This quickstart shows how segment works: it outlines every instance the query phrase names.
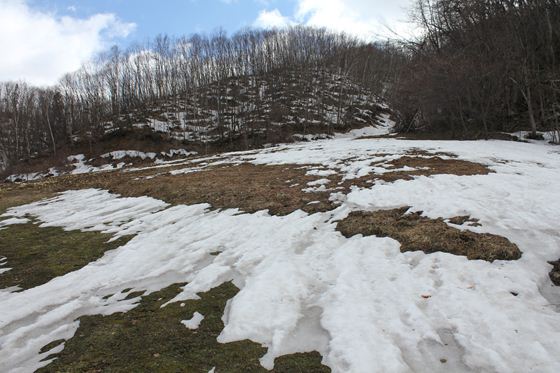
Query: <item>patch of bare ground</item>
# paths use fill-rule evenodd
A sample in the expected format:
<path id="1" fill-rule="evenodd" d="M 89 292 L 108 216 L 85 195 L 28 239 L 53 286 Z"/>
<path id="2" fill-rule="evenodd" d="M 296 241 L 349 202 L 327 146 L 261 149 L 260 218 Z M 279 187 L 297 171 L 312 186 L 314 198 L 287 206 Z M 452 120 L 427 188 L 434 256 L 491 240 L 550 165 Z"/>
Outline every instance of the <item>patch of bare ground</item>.
<path id="1" fill-rule="evenodd" d="M 455 159 L 444 159 L 439 156 L 429 157 L 430 158 L 420 157 L 405 156 L 398 159 L 391 161 L 387 164 L 389 169 L 400 169 L 406 167 L 417 169 L 413 171 L 404 171 L 411 176 L 429 176 L 439 174 L 448 174 L 460 176 L 482 175 L 486 175 L 493 172 L 484 165 L 467 161 Z M 394 172 L 399 174 L 399 171 Z"/>
<path id="2" fill-rule="evenodd" d="M 400 180 L 411 180 L 419 176 L 429 176 L 447 174 L 460 176 L 487 175 L 493 172 L 487 166 L 472 162 L 456 159 L 451 159 L 441 158 L 447 153 L 440 153 L 441 157 L 428 153 L 433 156 L 424 156 L 422 153 L 418 153 L 419 156 L 406 155 L 398 159 L 391 161 L 378 164 L 390 171 L 382 174 L 372 174 L 356 179 L 350 181 L 352 185 L 363 187 L 369 187 L 377 181 L 394 182 Z M 413 168 L 413 170 L 401 170 L 405 167 Z"/>
<path id="3" fill-rule="evenodd" d="M 9 208 L 29 203 L 53 196 L 53 192 L 46 188 L 36 188 L 28 184 L 13 184 L 9 186 L 0 186 L 0 215 L 4 213 Z"/>
<path id="4" fill-rule="evenodd" d="M 453 217 L 449 219 L 448 220 L 449 223 L 457 225 L 463 225 L 467 224 L 468 226 L 477 227 L 482 225 L 479 223 L 479 219 L 472 218 L 469 216 L 456 216 L 458 217 Z"/>
<path id="5" fill-rule="evenodd" d="M 552 261 L 548 263 L 553 266 L 553 269 L 550 271 L 549 276 L 551 280 L 556 286 L 560 286 L 560 260 L 556 261 Z"/>
<path id="6" fill-rule="evenodd" d="M 490 234 L 481 234 L 468 231 L 463 231 L 450 226 L 441 218 L 431 219 L 422 216 L 421 212 L 407 213 L 409 207 L 404 208 L 372 212 L 354 212 L 339 222 L 337 228 L 344 236 L 349 237 L 359 234 L 367 236 L 390 237 L 401 243 L 401 252 L 422 251 L 426 253 L 443 252 L 466 257 L 471 260 L 485 260 L 491 262 L 495 260 L 515 260 L 520 258 L 522 253 L 516 245 L 503 237 Z"/>
<path id="7" fill-rule="evenodd" d="M 307 184 L 321 177 L 305 175 L 309 167 L 321 167 L 317 165 L 257 165 L 246 163 L 235 165 L 224 164 L 211 166 L 192 160 L 192 169 L 200 168 L 194 172 L 172 175 L 169 171 L 183 169 L 188 166 L 183 164 L 133 171 L 119 171 L 78 175 L 67 175 L 24 184 L 8 184 L 0 185 L 0 197 L 26 202 L 41 196 L 73 189 L 96 188 L 104 189 L 128 197 L 148 196 L 162 200 L 172 204 L 186 204 L 209 203 L 214 208 L 236 208 L 249 213 L 267 209 L 274 215 L 285 215 L 300 209 L 310 213 L 327 211 L 336 207 L 329 199 L 331 193 L 336 191 L 348 193 L 352 186 L 369 187 L 380 179 L 390 183 L 397 180 L 410 180 L 419 175 L 427 176 L 439 174 L 470 175 L 483 175 L 491 172 L 486 166 L 452 158 L 452 154 L 440 153 L 429 153 L 422 150 L 414 149 L 410 153 L 398 159 L 381 164 L 390 171 L 384 174 L 371 174 L 361 178 L 343 181 L 340 174 L 328 176 L 330 181 L 325 190 L 310 193 L 302 190 L 307 188 Z M 406 166 L 413 169 L 405 171 L 401 169 Z M 213 157 L 212 162 L 220 160 Z M 5 204 L 0 201 L 0 208 Z"/>
<path id="8" fill-rule="evenodd" d="M 310 213 L 327 210 L 331 208 L 328 202 L 330 192 L 306 193 L 301 190 L 306 183 L 317 179 L 305 175 L 306 170 L 300 167 L 291 165 L 256 165 L 244 163 L 234 166 L 211 167 L 202 171 L 179 175 L 164 174 L 152 179 L 128 180 L 124 183 L 110 185 L 110 190 L 126 196 L 131 195 L 146 195 L 161 199 L 172 204 L 185 204 L 208 203 L 215 208 L 238 208 L 246 212 L 254 212 L 265 209 L 269 210 L 271 214 L 280 215 L 288 214 L 298 209 L 302 209 Z M 320 203 L 308 204 L 316 201 Z"/>
<path id="9" fill-rule="evenodd" d="M 188 204 L 209 203 L 214 208 L 236 208 L 249 213 L 267 209 L 274 215 L 285 215 L 301 209 L 309 213 L 327 211 L 333 208 L 329 201 L 330 191 L 311 193 L 302 191 L 308 183 L 319 178 L 306 175 L 307 170 L 300 165 L 256 165 L 245 163 L 239 165 L 228 165 L 212 166 L 197 172 L 175 175 L 170 175 L 168 167 L 164 171 L 159 169 L 136 172 L 116 172 L 79 175 L 68 175 L 25 184 L 6 184 L 0 188 L 0 195 L 21 196 L 22 203 L 27 203 L 25 195 L 31 193 L 38 196 L 74 189 L 95 188 L 103 189 L 128 197 L 150 196 L 172 204 Z"/>

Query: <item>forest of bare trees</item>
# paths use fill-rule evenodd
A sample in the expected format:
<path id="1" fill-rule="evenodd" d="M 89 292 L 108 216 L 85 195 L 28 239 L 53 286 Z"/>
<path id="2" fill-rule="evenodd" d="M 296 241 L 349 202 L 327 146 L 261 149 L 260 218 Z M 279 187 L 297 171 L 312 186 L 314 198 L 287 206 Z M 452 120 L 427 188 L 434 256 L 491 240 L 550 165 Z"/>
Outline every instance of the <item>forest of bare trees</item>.
<path id="1" fill-rule="evenodd" d="M 560 1 L 551 0 L 418 0 L 415 15 L 424 31 L 424 37 L 419 41 L 408 45 L 407 62 L 392 93 L 391 102 L 400 116 L 401 130 L 425 129 L 450 131 L 456 137 L 476 131 L 483 137 L 494 131 L 530 130 L 533 137 L 538 137 L 537 129 L 555 130 L 558 136 L 560 113 Z"/>
<path id="2" fill-rule="evenodd" d="M 171 101 L 187 97 L 196 97 L 207 87 L 213 86 L 213 104 L 218 127 L 223 120 L 220 116 L 231 90 L 223 82 L 233 77 L 262 76 L 273 73 L 300 71 L 329 71 L 345 79 L 357 79 L 370 90 L 380 94 L 384 88 L 383 82 L 390 80 L 392 57 L 388 57 L 387 48 L 361 42 L 347 35 L 331 33 L 322 29 L 296 27 L 286 30 L 268 31 L 246 30 L 229 37 L 221 31 L 211 36 L 194 35 L 189 37 L 173 38 L 164 35 L 156 37 L 149 45 L 134 46 L 124 51 L 114 47 L 77 71 L 64 76 L 56 87 L 38 88 L 22 83 L 9 82 L 0 85 L 0 165 L 48 153 L 56 154 L 57 149 L 77 141 L 95 141 L 105 134 L 105 123 L 110 122 L 118 126 L 131 124 L 124 119 L 128 113 L 142 111 L 164 100 Z"/>

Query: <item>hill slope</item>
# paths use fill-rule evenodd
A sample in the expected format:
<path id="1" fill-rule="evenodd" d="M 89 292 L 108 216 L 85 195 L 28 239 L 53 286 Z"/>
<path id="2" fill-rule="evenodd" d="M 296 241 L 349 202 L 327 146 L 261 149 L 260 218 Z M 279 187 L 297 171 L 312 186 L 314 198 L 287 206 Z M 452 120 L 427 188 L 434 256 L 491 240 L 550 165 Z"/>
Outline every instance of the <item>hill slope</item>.
<path id="1" fill-rule="evenodd" d="M 41 176 L 56 175 L 76 168 L 76 155 L 92 161 L 96 167 L 109 164 L 98 160 L 116 151 L 136 151 L 144 161 L 148 153 L 148 158 L 155 159 L 154 152 L 160 158 L 167 161 L 175 155 L 197 152 L 206 154 L 225 151 L 254 149 L 273 144 L 328 137 L 336 133 L 342 133 L 358 128 L 384 125 L 382 115 L 390 112 L 376 95 L 347 78 L 328 71 L 303 69 L 277 71 L 259 76 L 239 77 L 216 82 L 188 94 L 145 103 L 138 108 L 117 116 L 110 121 L 100 122 L 94 131 L 78 132 L 74 135 L 73 146 L 59 149 L 56 156 L 39 157 L 19 164 L 5 171 L 3 175 L 11 181 L 36 179 Z M 114 162 L 113 169 L 120 163 Z"/>
<path id="2" fill-rule="evenodd" d="M 279 371 L 303 370 L 319 372 L 319 360 L 335 372 L 418 372 L 527 371 L 537 367 L 544 372 L 559 371 L 560 291 L 549 281 L 550 261 L 560 258 L 559 211 L 560 156 L 554 146 L 500 141 L 420 141 L 362 137 L 370 128 L 327 140 L 286 144 L 264 149 L 190 158 L 123 171 L 62 176 L 34 183 L 0 186 L 0 208 L 8 210 L 0 219 L 0 244 L 13 243 L 0 262 L 0 283 L 7 288 L 0 291 L 0 370 L 72 370 L 119 369 L 125 361 L 136 367 L 193 371 L 275 368 Z M 102 241 L 101 233 L 126 240 L 118 248 L 102 247 L 89 254 L 84 246 L 71 244 L 85 230 L 91 239 Z M 29 250 L 49 243 L 40 239 L 42 230 L 51 238 L 61 235 L 60 246 L 36 256 Z M 46 268 L 44 277 L 36 276 L 32 288 L 19 279 L 32 268 Z"/>

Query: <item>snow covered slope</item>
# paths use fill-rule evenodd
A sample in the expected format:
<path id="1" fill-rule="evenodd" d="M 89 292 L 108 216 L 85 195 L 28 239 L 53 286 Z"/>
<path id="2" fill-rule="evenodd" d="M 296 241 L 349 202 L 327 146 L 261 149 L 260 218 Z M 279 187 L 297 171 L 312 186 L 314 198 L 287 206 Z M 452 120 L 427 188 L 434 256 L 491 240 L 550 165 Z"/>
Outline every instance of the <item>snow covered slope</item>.
<path id="1" fill-rule="evenodd" d="M 174 283 L 189 282 L 174 301 L 196 298 L 198 294 L 231 280 L 241 290 L 227 305 L 220 343 L 248 339 L 268 346 L 268 353 L 260 359 L 263 366 L 272 369 L 275 357 L 295 352 L 320 351 L 326 364 L 336 372 L 560 372 L 560 291 L 549 281 L 547 261 L 560 258 L 560 151 L 554 146 L 497 141 L 460 142 L 381 139 L 358 140 L 346 137 L 323 141 L 285 145 L 256 152 L 231 154 L 227 157 L 206 159 L 206 163 L 300 164 L 309 166 L 309 173 L 322 177 L 338 172 L 348 180 L 384 170 L 370 164 L 374 161 L 396 159 L 412 149 L 456 154 L 461 159 L 487 164 L 495 173 L 472 176 L 438 175 L 354 188 L 347 195 L 333 188 L 331 197 L 341 204 L 333 211 L 309 215 L 299 210 L 287 216 L 272 216 L 265 211 L 249 214 L 236 210 L 211 210 L 209 205 L 171 206 L 149 197 L 123 198 L 105 191 L 91 189 L 65 192 L 56 198 L 11 209 L 5 216 L 18 219 L 30 215 L 49 226 L 106 232 L 119 236 L 134 234 L 133 240 L 85 267 L 37 287 L 17 293 L 0 292 L 0 371 L 27 372 L 48 363 L 39 361 L 56 350 L 38 354 L 41 347 L 54 340 L 70 338 L 78 328 L 78 316 L 130 310 L 137 299 L 124 300 L 123 289 L 156 291 Z M 460 228 L 503 235 L 519 246 L 523 254 L 521 260 L 485 262 L 443 253 L 400 252 L 398 242 L 389 238 L 355 236 L 347 239 L 336 230 L 336 223 L 355 210 L 370 211 L 406 206 L 431 218 L 467 215 L 480 220 L 481 226 Z M 185 173 L 199 164 L 185 163 Z"/>

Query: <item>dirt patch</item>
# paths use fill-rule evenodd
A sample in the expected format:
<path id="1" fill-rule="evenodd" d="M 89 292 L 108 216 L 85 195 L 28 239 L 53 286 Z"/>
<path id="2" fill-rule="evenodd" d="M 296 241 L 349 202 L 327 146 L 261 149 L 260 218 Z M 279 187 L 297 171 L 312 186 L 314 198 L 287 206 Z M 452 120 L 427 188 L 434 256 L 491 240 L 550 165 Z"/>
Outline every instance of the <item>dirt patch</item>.
<path id="1" fill-rule="evenodd" d="M 4 193 L 9 194 L 24 194 L 29 190 L 45 194 L 64 191 L 72 189 L 99 188 L 128 197 L 149 196 L 173 204 L 186 204 L 209 203 L 214 208 L 238 208 L 246 212 L 254 212 L 267 209 L 274 215 L 285 215 L 299 209 L 312 213 L 329 210 L 333 208 L 329 201 L 330 192 L 307 193 L 302 191 L 308 183 L 319 178 L 305 175 L 307 170 L 300 165 L 264 165 L 242 164 L 240 165 L 222 165 L 180 175 L 169 175 L 169 168 L 134 172 L 118 172 L 62 176 L 37 182 L 6 187 Z"/>
<path id="2" fill-rule="evenodd" d="M 456 216 L 458 217 L 453 217 L 449 219 L 448 220 L 449 223 L 457 225 L 464 225 L 466 224 L 470 226 L 476 227 L 481 226 L 478 219 L 471 218 L 470 216 Z"/>
<path id="3" fill-rule="evenodd" d="M 159 372 L 209 372 L 214 366 L 217 372 L 268 372 L 259 365 L 259 360 L 266 352 L 266 348 L 249 341 L 221 344 L 216 341 L 224 326 L 221 318 L 227 301 L 237 294 L 238 289 L 229 282 L 202 295 L 200 300 L 185 301 L 182 308 L 180 303 L 172 303 L 162 308 L 162 305 L 179 293 L 181 285 L 174 285 L 148 296 L 143 297 L 138 307 L 126 313 L 119 313 L 108 316 L 87 316 L 80 318 L 80 325 L 74 337 L 67 341 L 64 350 L 56 356 L 57 360 L 38 372 L 89 372 L 112 371 L 142 372 L 146 371 Z M 329 368 L 321 365 L 321 356 L 317 353 L 305 353 L 286 356 L 276 359 L 274 372 L 330 372 Z M 191 318 L 195 311 L 205 316 L 198 329 L 190 331 L 179 322 Z"/>
<path id="4" fill-rule="evenodd" d="M 101 257 L 106 251 L 117 248 L 127 242 L 129 238 L 122 238 L 110 243 L 106 242 L 113 236 L 96 232 L 65 231 L 61 228 L 46 227 L 42 228 L 35 224 L 12 225 L 0 230 L 0 256 L 7 258 L 6 268 L 12 269 L 0 275 L 0 289 L 16 286 L 23 289 L 27 289 L 44 284 L 54 278 L 76 270 Z"/>
<path id="5" fill-rule="evenodd" d="M 307 183 L 317 178 L 304 175 L 307 170 L 292 165 L 272 166 L 262 165 L 242 164 L 236 166 L 232 165 L 208 168 L 202 171 L 179 175 L 164 174 L 150 179 L 130 179 L 117 183 L 107 179 L 107 184 L 99 186 L 125 196 L 139 196 L 146 195 L 163 200 L 172 204 L 186 204 L 209 203 L 215 208 L 237 208 L 250 213 L 266 209 L 272 214 L 279 215 L 286 215 L 300 208 L 310 213 L 321 211 L 326 211 L 332 208 L 328 200 L 330 192 L 306 193 L 301 190 Z M 308 204 L 315 201 L 320 203 Z"/>
<path id="6" fill-rule="evenodd" d="M 0 215 L 6 212 L 7 208 L 18 206 L 53 196 L 53 192 L 44 188 L 37 188 L 29 184 L 13 184 L 8 187 L 6 183 L 5 186 L 0 185 Z M 0 220 L 2 220 L 1 216 Z"/>
<path id="7" fill-rule="evenodd" d="M 486 175 L 492 172 L 489 168 L 484 165 L 467 161 L 455 159 L 444 159 L 438 156 L 425 158 L 426 157 L 419 157 L 405 156 L 398 159 L 391 161 L 386 164 L 391 169 L 399 169 L 405 167 L 409 167 L 417 169 L 416 171 L 394 172 L 397 174 L 406 174 L 412 176 L 429 176 L 439 174 L 448 174 L 460 176 Z M 386 175 L 381 175 L 382 177 Z"/>
<path id="8" fill-rule="evenodd" d="M 313 213 L 331 210 L 337 206 L 328 200 L 332 192 L 348 193 L 352 186 L 369 188 L 377 181 L 393 182 L 397 180 L 410 180 L 417 176 L 427 176 L 439 174 L 470 175 L 484 175 L 491 172 L 485 165 L 449 158 L 453 155 L 442 153 L 428 153 L 422 150 L 412 149 L 410 154 L 396 160 L 381 164 L 390 171 L 384 174 L 371 174 L 361 178 L 342 181 L 342 175 L 333 175 L 326 177 L 330 181 L 322 191 L 312 192 L 304 192 L 309 183 L 322 177 L 305 175 L 309 167 L 321 167 L 317 165 L 257 165 L 246 163 L 238 165 L 225 165 L 202 167 L 196 172 L 175 175 L 171 175 L 169 171 L 186 168 L 185 164 L 139 171 L 100 173 L 81 175 L 68 175 L 25 184 L 0 186 L 0 195 L 24 195 L 29 192 L 35 194 L 61 192 L 71 189 L 100 188 L 129 197 L 146 196 L 157 198 L 172 204 L 186 204 L 209 203 L 214 208 L 238 208 L 246 212 L 252 212 L 268 209 L 273 215 L 285 215 L 300 209 L 309 213 Z M 194 168 L 200 166 L 195 159 L 189 164 Z M 408 171 L 398 171 L 406 166 L 415 169 Z M 210 162 L 219 161 L 217 157 Z"/>
<path id="9" fill-rule="evenodd" d="M 413 213 L 407 213 L 409 207 L 405 208 L 372 212 L 353 212 L 345 219 L 339 222 L 337 228 L 344 236 L 349 237 L 359 234 L 369 236 L 374 235 L 380 237 L 390 237 L 400 242 L 402 252 L 413 251 L 422 251 L 426 253 L 443 252 L 466 257 L 471 260 L 485 260 L 491 262 L 495 260 L 515 260 L 520 258 L 522 253 L 517 246 L 504 237 L 490 234 L 481 234 L 462 230 L 448 226 L 443 219 L 431 219 L 421 216 L 421 212 Z"/>
<path id="10" fill-rule="evenodd" d="M 435 152 L 430 152 L 426 150 L 419 148 L 411 148 L 410 150 L 406 152 L 406 155 L 410 156 L 425 157 L 432 157 L 437 156 L 442 157 L 457 158 L 457 155 L 452 153 L 446 152 L 437 151 Z"/>
<path id="11" fill-rule="evenodd" d="M 556 261 L 553 261 L 548 263 L 553 266 L 553 269 L 550 271 L 549 276 L 551 280 L 556 286 L 560 286 L 560 260 Z"/>
<path id="12" fill-rule="evenodd" d="M 390 171 L 382 174 L 372 174 L 345 182 L 347 188 L 351 185 L 355 185 L 361 187 L 369 187 L 377 181 L 383 181 L 391 183 L 400 180 L 410 181 L 419 176 L 429 176 L 447 174 L 460 176 L 487 175 L 494 172 L 484 165 L 467 161 L 455 159 L 445 159 L 440 156 L 433 156 L 434 154 L 426 153 L 432 155 L 431 157 L 427 157 L 422 154 L 415 156 L 406 155 L 398 159 L 392 161 L 379 163 L 378 165 L 388 169 Z M 400 171 L 398 170 L 407 167 L 413 168 L 413 170 Z M 440 153 L 442 156 L 448 153 Z"/>

